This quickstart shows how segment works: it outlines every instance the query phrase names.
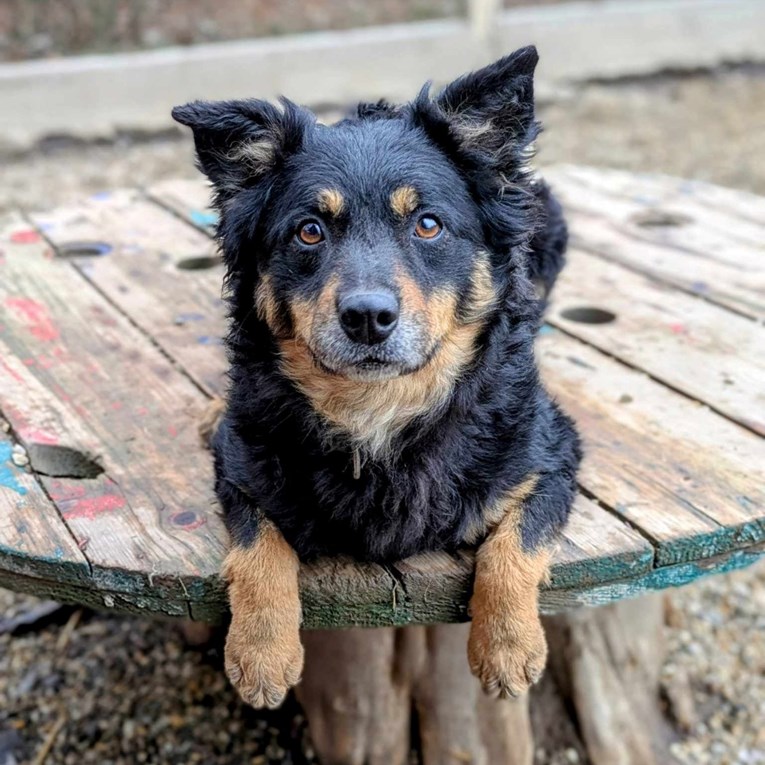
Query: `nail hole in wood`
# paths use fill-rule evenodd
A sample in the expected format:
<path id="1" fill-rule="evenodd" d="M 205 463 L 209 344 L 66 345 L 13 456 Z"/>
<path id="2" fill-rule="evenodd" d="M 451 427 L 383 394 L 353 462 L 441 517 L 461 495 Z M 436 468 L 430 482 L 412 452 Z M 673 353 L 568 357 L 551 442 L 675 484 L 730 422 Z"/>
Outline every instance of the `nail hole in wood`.
<path id="1" fill-rule="evenodd" d="M 70 447 L 57 445 L 32 443 L 27 446 L 27 452 L 32 469 L 37 473 L 51 477 L 85 479 L 93 479 L 104 472 L 104 468 L 96 462 L 94 458 L 76 449 Z"/>
<path id="2" fill-rule="evenodd" d="M 612 312 L 607 310 L 588 306 L 581 306 L 566 309 L 562 311 L 560 315 L 567 320 L 580 323 L 593 324 L 604 324 L 612 322 L 616 319 L 616 315 Z"/>
<path id="3" fill-rule="evenodd" d="M 58 248 L 59 257 L 92 257 L 107 255 L 112 249 L 111 245 L 104 242 L 92 241 L 84 241 L 80 242 L 71 242 L 62 244 Z"/>
<path id="4" fill-rule="evenodd" d="M 664 210 L 660 208 L 650 208 L 634 214 L 631 218 L 632 222 L 639 226 L 648 228 L 677 227 L 683 226 L 693 222 L 693 218 L 686 214 Z"/>
<path id="5" fill-rule="evenodd" d="M 212 268 L 220 264 L 220 258 L 213 255 L 201 255 L 199 256 L 193 256 L 181 259 L 176 264 L 176 268 L 183 270 L 202 270 Z"/>

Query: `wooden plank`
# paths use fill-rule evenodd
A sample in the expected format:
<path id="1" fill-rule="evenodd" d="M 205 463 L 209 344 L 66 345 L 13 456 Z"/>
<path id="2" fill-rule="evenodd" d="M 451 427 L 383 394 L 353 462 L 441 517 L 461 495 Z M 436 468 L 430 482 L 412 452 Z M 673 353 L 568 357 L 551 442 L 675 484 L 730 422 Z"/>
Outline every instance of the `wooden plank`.
<path id="1" fill-rule="evenodd" d="M 757 436 L 586 345 L 549 328 L 538 340 L 538 353 L 545 383 L 567 412 L 577 420 L 586 450 L 579 481 L 589 494 L 637 528 L 656 545 L 656 565 L 668 565 L 717 555 L 726 551 L 754 544 L 765 538 L 765 442 Z"/>
<path id="2" fill-rule="evenodd" d="M 213 234 L 218 220 L 218 216 L 211 206 L 211 189 L 208 183 L 201 180 L 169 179 L 152 185 L 146 191 L 147 195 L 158 203 L 209 235 Z"/>
<path id="3" fill-rule="evenodd" d="M 640 173 L 611 169 L 572 165 L 557 165 L 552 170 L 555 178 L 563 177 L 575 184 L 581 184 L 591 189 L 598 189 L 614 197 L 644 206 L 649 209 L 667 206 L 681 215 L 687 215 L 702 225 L 758 248 L 762 248 L 762 237 L 765 232 L 765 198 L 742 190 L 723 187 L 699 181 L 674 177 L 656 173 Z"/>
<path id="4" fill-rule="evenodd" d="M 222 391 L 226 364 L 222 341 L 226 326 L 221 296 L 223 269 L 209 236 L 201 233 L 135 191 L 121 190 L 95 196 L 81 204 L 33 216 L 35 222 L 62 255 L 66 256 L 92 284 L 182 366 L 198 385 L 211 395 Z M 89 252 L 106 252 L 102 255 L 77 255 Z"/>
<path id="5" fill-rule="evenodd" d="M 726 231 L 718 221 L 718 230 L 704 224 L 705 214 L 700 211 L 692 217 L 682 210 L 674 210 L 668 205 L 659 209 L 647 202 L 626 200 L 615 193 L 602 192 L 594 185 L 584 185 L 567 170 L 551 169 L 545 172 L 568 212 L 572 244 L 578 248 L 616 262 L 724 306 L 749 317 L 765 319 L 765 244 L 755 239 L 756 223 L 751 225 L 745 241 L 738 240 L 734 232 L 740 227 L 732 222 Z M 663 220 L 677 222 L 669 225 L 641 225 L 640 221 Z"/>
<path id="6" fill-rule="evenodd" d="M 765 332 L 754 322 L 619 266 L 574 249 L 570 253 L 569 262 L 554 290 L 547 322 L 644 371 L 653 377 L 699 401 L 761 435 L 765 434 Z M 615 319 L 601 323 L 592 320 L 609 317 L 593 315 L 591 308 L 610 313 Z"/>
<path id="7" fill-rule="evenodd" d="M 109 590 L 180 598 L 203 597 L 210 576 L 217 572 L 227 539 L 213 502 L 210 458 L 198 442 L 197 423 L 206 399 L 145 337 L 99 295 L 65 260 L 54 259 L 42 238 L 16 215 L 0 225 L 0 246 L 5 254 L 0 295 L 6 321 L 0 340 L 0 357 L 4 358 L 0 407 L 26 447 L 41 443 L 65 445 L 96 456 L 105 471 L 94 479 L 42 476 L 42 482 L 92 566 L 95 585 Z"/>
<path id="8" fill-rule="evenodd" d="M 85 582 L 89 577 L 89 569 L 87 561 L 52 503 L 45 494 L 34 476 L 27 470 L 16 465 L 13 460 L 13 448 L 15 444 L 8 435 L 0 430 L 0 569 L 20 575 L 35 577 L 48 577 L 60 581 Z M 3 380 L 4 362 L 0 358 L 0 385 Z M 0 337 L 5 330 L 0 320 Z M 0 277 L 4 267 L 0 260 Z"/>
<path id="9" fill-rule="evenodd" d="M 624 222 L 641 238 L 727 264 L 735 268 L 744 265 L 757 265 L 765 250 L 765 217 L 758 222 L 732 212 L 737 205 L 747 205 L 754 210 L 762 207 L 762 201 L 757 205 L 757 197 L 732 191 L 729 205 L 723 205 L 720 198 L 727 195 L 727 190 L 719 187 L 715 206 L 696 198 L 694 185 L 684 180 L 660 175 L 636 175 L 631 173 L 587 167 L 564 166 L 553 169 L 552 177 L 556 184 L 561 181 L 576 194 L 576 204 L 594 210 L 600 205 L 607 205 L 604 214 Z"/>

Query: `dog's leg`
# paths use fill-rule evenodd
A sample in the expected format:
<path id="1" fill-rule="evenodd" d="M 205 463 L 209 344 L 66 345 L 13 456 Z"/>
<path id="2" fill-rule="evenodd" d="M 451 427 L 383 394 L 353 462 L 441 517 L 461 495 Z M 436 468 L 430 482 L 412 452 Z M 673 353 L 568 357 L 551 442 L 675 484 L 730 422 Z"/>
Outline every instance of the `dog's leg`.
<path id="1" fill-rule="evenodd" d="M 298 682 L 302 671 L 304 654 L 299 635 L 301 616 L 298 586 L 299 559 L 276 527 L 261 515 L 258 519 L 257 533 L 253 541 L 245 546 L 235 545 L 225 560 L 223 574 L 229 584 L 229 595 L 232 617 L 225 648 L 225 664 L 227 675 L 245 701 L 255 707 L 276 708 L 281 704 L 290 688 Z"/>
<path id="2" fill-rule="evenodd" d="M 530 534 L 531 527 L 550 516 L 550 501 L 557 497 L 565 516 L 571 492 L 566 488 L 571 482 L 571 476 L 545 474 L 531 477 L 506 496 L 491 515 L 499 520 L 477 552 L 474 589 L 470 605 L 472 622 L 468 646 L 468 656 L 471 669 L 481 682 L 486 693 L 504 698 L 519 696 L 538 680 L 544 668 L 547 654 L 547 645 L 538 610 L 538 586 L 546 579 L 551 555 L 549 547 L 538 542 L 530 547 L 526 538 L 543 535 Z"/>

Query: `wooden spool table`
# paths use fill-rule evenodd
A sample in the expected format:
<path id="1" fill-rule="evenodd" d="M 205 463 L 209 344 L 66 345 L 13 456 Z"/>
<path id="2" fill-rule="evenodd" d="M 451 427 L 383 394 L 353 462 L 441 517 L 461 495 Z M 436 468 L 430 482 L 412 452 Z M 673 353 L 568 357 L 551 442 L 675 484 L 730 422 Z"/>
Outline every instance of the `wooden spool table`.
<path id="1" fill-rule="evenodd" d="M 739 192 L 660 177 L 564 166 L 545 173 L 567 206 L 572 234 L 570 261 L 557 288 L 537 349 L 546 384 L 581 427 L 586 449 L 578 499 L 541 601 L 549 620 L 553 676 L 575 705 L 583 743 L 593 763 L 665 762 L 656 719 L 641 733 L 634 716 L 659 716 L 654 698 L 659 664 L 660 602 L 648 599 L 585 610 L 749 565 L 765 552 L 765 346 L 761 324 L 765 313 L 765 200 Z M 223 388 L 221 268 L 212 240 L 207 188 L 202 182 L 166 181 L 146 190 L 123 190 L 97 195 L 80 205 L 33 216 L 9 215 L 0 229 L 0 586 L 106 609 L 217 622 L 226 614 L 224 589 L 217 573 L 228 542 L 213 499 L 210 458 L 196 432 L 207 402 Z M 301 576 L 305 623 L 306 631 L 307 667 L 301 695 L 319 752 L 331 763 L 401 763 L 409 747 L 410 698 L 416 702 L 424 762 L 528 762 L 531 755 L 526 702 L 493 704 L 479 697 L 464 660 L 465 627 L 442 625 L 465 621 L 473 558 L 467 550 L 458 556 L 425 555 L 386 567 L 333 559 L 303 568 Z M 326 632 L 351 625 L 386 629 Z"/>

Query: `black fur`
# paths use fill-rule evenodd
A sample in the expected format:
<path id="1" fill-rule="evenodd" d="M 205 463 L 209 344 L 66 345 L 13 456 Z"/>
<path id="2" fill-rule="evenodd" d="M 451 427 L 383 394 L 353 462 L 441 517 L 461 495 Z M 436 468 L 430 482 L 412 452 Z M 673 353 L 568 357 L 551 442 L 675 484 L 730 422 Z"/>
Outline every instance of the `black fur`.
<path id="1" fill-rule="evenodd" d="M 279 108 L 257 100 L 190 105 L 174 110 L 175 119 L 193 128 L 200 166 L 214 183 L 220 218 L 218 233 L 226 265 L 231 327 L 227 342 L 231 366 L 228 411 L 214 440 L 217 489 L 234 542 L 249 545 L 257 534 L 257 508 L 276 524 L 302 559 L 344 552 L 362 560 L 389 561 L 427 550 L 453 550 L 462 545 L 467 531 L 496 499 L 532 474 L 539 474 L 538 488 L 526 505 L 522 527 L 523 545 L 534 549 L 563 526 L 573 500 L 580 452 L 575 429 L 540 385 L 533 346 L 543 303 L 534 295 L 533 280 L 549 291 L 563 263 L 567 234 L 560 207 L 544 183 L 533 180 L 526 168 L 527 153 L 540 128 L 534 117 L 532 80 L 537 51 L 527 48 L 453 83 L 433 99 L 426 87 L 411 104 L 396 107 L 383 103 L 360 106 L 356 115 L 330 128 L 316 125 L 310 113 L 286 101 Z M 402 258 L 425 292 L 440 288 L 465 296 L 475 252 L 488 251 L 498 300 L 480 335 L 475 359 L 456 381 L 445 406 L 416 418 L 395 437 L 385 458 L 366 457 L 355 478 L 352 443 L 327 439 L 326 424 L 279 366 L 279 346 L 271 328 L 254 312 L 254 293 L 264 274 L 270 275 L 280 307 L 294 297 L 313 295 L 326 280 L 326 263 L 341 256 L 374 270 L 391 257 Z M 348 220 L 330 223 L 321 262 L 290 238 L 309 203 L 307 190 L 336 185 L 349 190 Z M 385 202 L 391 188 L 404 182 L 422 189 L 428 205 L 439 210 L 449 234 L 443 242 L 426 245 L 409 239 L 402 225 L 386 217 Z M 252 140 L 269 142 L 274 148 L 258 167 L 237 160 L 235 147 Z"/>

